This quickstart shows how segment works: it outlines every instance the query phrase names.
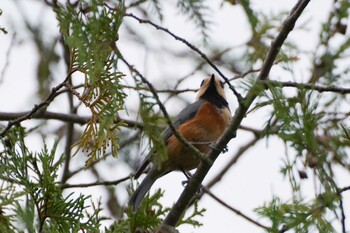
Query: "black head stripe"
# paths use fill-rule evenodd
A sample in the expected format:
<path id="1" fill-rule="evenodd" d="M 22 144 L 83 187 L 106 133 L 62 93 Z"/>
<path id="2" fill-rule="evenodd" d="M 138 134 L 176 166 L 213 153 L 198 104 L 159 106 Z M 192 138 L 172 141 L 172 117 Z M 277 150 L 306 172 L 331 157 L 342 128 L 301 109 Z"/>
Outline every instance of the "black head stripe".
<path id="1" fill-rule="evenodd" d="M 216 77 L 212 76 L 209 84 L 203 95 L 199 98 L 207 100 L 213 104 L 221 108 L 222 107 L 227 107 L 228 105 L 228 104 L 224 97 L 219 94 L 217 88 L 215 78 Z"/>
<path id="2" fill-rule="evenodd" d="M 216 76 L 212 75 L 210 80 L 210 84 L 211 86 L 215 86 L 216 85 L 215 82 L 216 84 L 215 78 L 215 77 Z"/>

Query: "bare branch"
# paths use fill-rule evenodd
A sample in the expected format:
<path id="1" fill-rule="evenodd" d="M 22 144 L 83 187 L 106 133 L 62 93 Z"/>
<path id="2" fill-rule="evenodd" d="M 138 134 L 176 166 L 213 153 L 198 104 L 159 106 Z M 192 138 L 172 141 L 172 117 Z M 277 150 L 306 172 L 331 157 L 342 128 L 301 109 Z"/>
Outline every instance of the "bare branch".
<path id="1" fill-rule="evenodd" d="M 245 152 L 256 144 L 260 139 L 260 137 L 254 137 L 253 139 L 248 142 L 244 145 L 240 147 L 236 153 L 232 158 L 225 166 L 224 168 L 220 170 L 220 171 L 216 176 L 212 178 L 206 186 L 207 188 L 211 188 L 212 187 L 220 181 L 227 172 L 233 165 L 237 163 L 237 162 L 242 156 Z"/>
<path id="2" fill-rule="evenodd" d="M 264 230 L 269 230 L 269 227 L 265 226 L 261 224 L 255 220 L 244 214 L 239 210 L 229 205 L 218 197 L 211 192 L 208 188 L 202 187 L 203 191 L 215 200 L 228 209 L 232 211 L 243 218 L 257 226 L 266 229 Z"/>
<path id="3" fill-rule="evenodd" d="M 249 70 L 234 76 L 235 77 L 230 78 L 229 80 L 231 81 L 243 78 L 248 75 L 252 73 L 256 73 L 261 71 L 261 68 L 257 69 L 251 69 Z M 279 64 L 282 60 L 278 60 L 274 62 L 273 65 Z"/>
<path id="4" fill-rule="evenodd" d="M 105 186 L 116 185 L 129 179 L 130 179 L 130 176 L 126 176 L 126 177 L 116 180 L 112 181 L 99 181 L 90 183 L 80 184 L 62 184 L 62 189 L 75 188 L 86 188 L 96 186 Z"/>
<path id="5" fill-rule="evenodd" d="M 126 7 L 128 9 L 134 7 L 136 7 L 143 3 L 147 1 L 148 0 L 139 0 L 134 2 L 133 2 Z"/>
<path id="6" fill-rule="evenodd" d="M 222 77 L 229 86 L 233 93 L 234 93 L 240 102 L 242 99 L 241 95 L 239 94 L 231 84 L 229 80 L 219 69 L 208 57 L 208 56 L 199 49 L 189 42 L 183 38 L 178 36 L 173 33 L 168 29 L 160 26 L 156 24 L 149 20 L 145 20 L 138 17 L 131 13 L 125 13 L 124 16 L 129 17 L 136 19 L 140 24 L 144 23 L 149 24 L 156 28 L 158 30 L 159 30 L 163 31 L 171 36 L 176 40 L 180 41 L 186 45 L 192 50 L 199 54 L 218 74 Z"/>
<path id="7" fill-rule="evenodd" d="M 26 114 L 19 117 L 13 120 L 9 121 L 7 126 L 1 131 L 0 136 L 0 137 L 4 137 L 8 130 L 14 125 L 18 124 L 23 121 L 29 119 L 36 113 L 40 114 L 39 111 L 46 108 L 54 99 L 56 96 L 56 92 L 66 85 L 66 83 L 69 79 L 72 74 L 78 70 L 75 69 L 71 71 L 70 71 L 66 77 L 64 81 L 55 87 L 53 87 L 51 92 L 49 95 L 46 99 L 46 100 L 37 105 L 34 105 L 33 109 Z"/>
<path id="8" fill-rule="evenodd" d="M 265 80 L 261 82 L 264 84 L 276 86 L 287 87 L 294 87 L 300 89 L 314 90 L 321 93 L 324 92 L 330 92 L 342 94 L 349 94 L 350 92 L 350 88 L 345 88 L 334 86 L 330 86 L 326 87 L 309 83 L 286 82 L 283 82 L 271 80 Z"/>
<path id="9" fill-rule="evenodd" d="M 168 214 L 159 228 L 161 229 L 166 225 L 165 229 L 170 226 L 174 227 L 193 198 L 200 186 L 204 178 L 211 167 L 211 164 L 201 163 L 194 176 L 190 179 L 188 184 L 185 188 L 180 197 Z M 310 0 L 300 0 L 291 11 L 283 24 L 280 32 L 272 43 L 264 62 L 257 80 L 266 80 L 275 59 L 281 47 L 288 35 L 293 29 L 296 21 L 308 4 Z M 219 149 L 209 151 L 207 155 L 213 161 L 215 161 L 219 154 L 221 149 L 225 147 L 230 140 L 235 137 L 237 130 L 250 106 L 257 96 L 256 90 L 258 84 L 256 83 L 248 93 L 246 98 L 240 104 L 230 124 L 223 134 L 216 143 L 214 147 Z"/>
<path id="10" fill-rule="evenodd" d="M 87 116 L 81 116 L 74 114 L 68 114 L 46 111 L 44 112 L 37 112 L 33 114 L 30 118 L 32 119 L 36 119 L 59 120 L 65 122 L 75 123 L 78 124 L 83 125 L 90 121 L 91 117 Z M 25 111 L 27 112 L 8 113 L 10 112 L 0 112 L 0 121 L 5 121 L 14 120 L 30 113 L 30 111 Z M 135 121 L 118 117 L 117 116 L 116 123 L 123 121 L 122 122 L 126 123 L 128 127 L 143 129 L 143 124 L 140 122 Z"/>
<path id="11" fill-rule="evenodd" d="M 13 34 L 11 40 L 10 44 L 6 52 L 5 59 L 5 63 L 3 68 L 1 72 L 0 73 L 0 85 L 3 82 L 6 72 L 9 66 L 10 56 L 15 43 L 16 35 L 17 34 Z"/>
<path id="12" fill-rule="evenodd" d="M 194 146 L 189 142 L 179 133 L 177 129 L 172 122 L 170 117 L 165 107 L 160 100 L 156 90 L 154 88 L 152 84 L 136 69 L 123 58 L 121 54 L 120 55 L 120 59 L 129 67 L 130 71 L 136 73 L 148 87 L 149 88 L 165 118 L 175 137 L 188 149 L 192 151 L 194 155 L 202 161 L 206 162 L 204 163 L 212 164 L 212 161 L 206 157 Z"/>
<path id="13" fill-rule="evenodd" d="M 236 153 L 232 158 L 225 166 L 215 177 L 211 179 L 206 186 L 207 188 L 211 188 L 212 187 L 222 179 L 223 177 L 234 164 L 236 164 L 239 159 L 243 156 L 245 152 L 255 145 L 258 141 L 264 137 L 267 133 L 272 134 L 276 133 L 279 130 L 275 126 L 277 122 L 278 121 L 274 121 L 268 126 L 264 129 L 259 131 L 258 130 L 243 126 L 240 126 L 239 129 L 241 129 L 249 131 L 253 133 L 255 137 L 239 148 Z"/>
<path id="14" fill-rule="evenodd" d="M 78 124 L 83 125 L 87 123 L 89 121 L 90 117 L 86 116 L 80 116 L 73 114 L 56 113 L 54 112 L 47 111 L 43 112 L 38 112 L 34 113 L 31 117 L 31 119 L 40 119 L 53 120 L 57 120 L 65 122 L 69 122 Z M 14 120 L 24 115 L 26 115 L 30 113 L 30 111 L 26 111 L 24 112 L 0 112 L 0 121 L 5 121 Z"/>
<path id="15" fill-rule="evenodd" d="M 342 188 L 339 190 L 340 193 L 350 190 L 350 186 L 347 186 Z"/>

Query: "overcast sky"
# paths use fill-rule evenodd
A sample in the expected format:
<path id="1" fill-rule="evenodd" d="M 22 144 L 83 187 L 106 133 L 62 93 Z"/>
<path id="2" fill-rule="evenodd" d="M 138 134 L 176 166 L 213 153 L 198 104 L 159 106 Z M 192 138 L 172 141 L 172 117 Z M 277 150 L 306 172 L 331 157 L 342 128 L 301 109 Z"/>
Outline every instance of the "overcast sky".
<path id="1" fill-rule="evenodd" d="M 282 142 L 274 137 L 268 141 L 262 140 L 253 148 L 229 171 L 221 182 L 213 188 L 212 192 L 229 204 L 255 219 L 259 220 L 253 209 L 271 200 L 272 196 L 279 196 L 286 200 L 291 199 L 291 190 L 288 181 L 282 178 L 280 170 L 285 153 L 285 149 Z M 0 18 L 0 26 L 9 30 L 7 35 L 0 34 L 0 50 L 2 54 L 0 58 L 0 72 L 9 64 L 5 71 L 5 76 L 0 78 L 0 111 L 15 112 L 28 110 L 39 101 L 35 96 L 35 66 L 37 58 L 35 49 L 28 39 L 29 34 L 24 31 L 17 7 L 13 4 L 13 0 L 1 0 L 0 4 L 3 14 Z M 213 25 L 210 32 L 212 44 L 230 46 L 238 46 L 250 39 L 249 26 L 240 6 L 233 7 L 228 4 L 221 5 L 212 1 L 212 17 Z M 240 232 L 262 232 L 260 229 L 225 208 L 209 197 L 205 195 L 199 206 L 208 209 L 203 217 L 198 220 L 204 224 L 201 228 L 196 229 L 186 226 L 180 227 L 180 232 L 219 232 L 223 233 Z M 299 45 L 303 51 L 312 51 L 318 42 L 318 34 L 321 24 L 326 18 L 333 0 L 313 0 L 298 21 L 297 25 L 306 24 L 307 30 L 297 30 L 292 32 L 288 39 Z M 167 60 L 158 59 L 151 55 L 145 64 L 146 49 L 142 51 L 137 47 L 130 47 L 130 42 L 121 35 L 119 43 L 122 51 L 126 53 L 128 59 L 156 82 L 162 80 L 162 76 L 166 70 L 174 76 L 180 77 L 187 73 L 191 64 L 172 63 Z M 41 22 L 48 39 L 57 33 L 57 23 L 52 12 L 43 11 L 42 5 L 37 1 L 20 1 L 23 10 L 31 22 Z M 165 196 L 162 200 L 168 206 L 175 202 L 183 189 L 181 182 L 185 178 L 179 173 L 173 173 L 166 176 L 157 181 L 152 190 L 160 187 L 165 190 Z M 177 17 L 176 11 L 166 8 L 164 26 L 179 35 L 184 37 L 190 41 L 196 41 L 198 34 L 191 25 L 186 24 L 186 18 Z M 230 142 L 228 153 L 220 155 L 206 180 L 216 174 L 232 157 L 235 151 L 253 136 L 248 133 L 239 131 L 237 138 Z M 273 13 L 290 10 L 297 1 L 265 0 L 252 1 L 252 7 L 261 11 Z M 297 81 L 301 81 L 309 75 L 310 61 L 306 55 L 301 55 L 300 59 L 294 67 Z M 243 124 L 261 128 L 266 121 L 260 121 L 268 116 L 268 112 L 257 112 L 254 119 L 249 118 L 243 120 Z M 302 181 L 301 186 L 304 192 L 306 200 L 314 198 L 314 183 L 310 172 L 310 178 Z M 338 168 L 336 172 L 337 181 L 340 187 L 348 185 L 350 178 L 348 173 Z M 184 45 L 164 35 L 160 35 L 162 41 L 160 43 L 183 48 Z M 284 81 L 292 81 L 287 74 L 277 67 L 272 70 L 272 77 L 283 77 Z M 141 25 L 134 21 L 134 26 L 148 34 L 162 33 L 148 26 Z M 350 193 L 345 191 L 344 195 L 346 216 L 350 216 Z M 126 168 L 114 169 L 113 178 L 124 177 L 129 172 Z M 55 74 L 58 83 L 61 77 L 65 77 L 65 66 L 60 63 Z M 41 147 L 40 137 L 32 137 L 30 147 L 38 151 Z M 233 96 L 227 91 L 232 113 L 237 105 Z M 185 82 L 190 87 L 198 87 L 201 77 L 197 76 L 197 81 Z M 5 53 L 9 48 L 15 33 L 15 44 L 8 58 Z M 96 195 L 100 189 L 88 188 L 80 191 Z M 55 101 L 49 109 L 58 111 L 61 109 L 59 102 Z M 191 103 L 195 99 L 195 94 L 190 93 L 185 95 Z M 171 114 L 176 114 L 180 109 L 168 107 Z M 89 180 L 91 176 L 82 176 L 80 182 Z M 126 192 L 121 191 L 120 195 L 126 200 Z M 165 62 L 166 66 L 160 67 L 160 62 Z M 105 179 L 112 179 L 109 172 Z M 154 41 L 154 46 L 158 46 L 158 41 Z"/>

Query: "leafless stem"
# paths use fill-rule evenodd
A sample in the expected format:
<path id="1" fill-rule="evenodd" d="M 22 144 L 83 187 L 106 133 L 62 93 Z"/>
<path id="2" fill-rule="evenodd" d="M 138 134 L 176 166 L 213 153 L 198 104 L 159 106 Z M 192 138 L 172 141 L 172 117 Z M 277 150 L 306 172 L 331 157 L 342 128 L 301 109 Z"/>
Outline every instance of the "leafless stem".
<path id="1" fill-rule="evenodd" d="M 138 138 L 140 137 L 141 132 L 139 129 L 135 134 L 126 139 L 122 142 L 119 145 L 119 150 L 120 150 L 134 141 Z M 90 166 L 88 167 L 91 167 L 95 165 L 101 161 L 105 159 L 112 154 L 110 153 L 105 153 L 104 155 L 96 160 L 92 161 Z M 72 171 L 70 172 L 71 176 L 73 176 L 82 171 L 86 170 L 87 169 L 84 165 L 84 167 L 79 168 L 74 171 Z"/>
<path id="2" fill-rule="evenodd" d="M 233 165 L 237 163 L 237 162 L 247 150 L 257 143 L 260 139 L 260 137 L 254 137 L 253 139 L 248 142 L 244 145 L 240 147 L 236 153 L 228 163 L 226 164 L 224 168 L 220 170 L 220 172 L 213 177 L 206 186 L 207 188 L 211 188 L 212 187 L 220 181 L 230 168 L 232 168 Z"/>
<path id="3" fill-rule="evenodd" d="M 10 55 L 14 45 L 15 44 L 16 34 L 13 34 L 11 40 L 11 42 L 6 52 L 5 59 L 6 59 L 5 62 L 4 66 L 0 74 L 0 85 L 3 82 L 6 72 L 9 66 Z"/>
<path id="4" fill-rule="evenodd" d="M 170 227 L 174 227 L 193 198 L 200 186 L 204 178 L 211 167 L 211 164 L 201 163 L 194 176 L 190 179 L 188 184 L 185 188 L 180 197 L 168 214 L 161 225 L 159 232 Z M 290 12 L 283 24 L 280 32 L 272 43 L 261 69 L 261 72 L 259 73 L 258 80 L 266 80 L 275 59 L 281 47 L 288 35 L 293 29 L 296 21 L 308 4 L 310 0 L 300 0 Z M 216 143 L 214 147 L 219 149 L 219 151 L 214 150 L 210 150 L 207 155 L 212 161 L 215 161 L 219 154 L 220 149 L 224 148 L 231 139 L 235 137 L 238 128 L 246 114 L 246 113 L 258 94 L 256 90 L 259 84 L 255 84 L 248 93 L 243 102 L 240 102 L 239 106 L 233 118 L 228 127 Z"/>
<path id="5" fill-rule="evenodd" d="M 189 142 L 181 135 L 180 134 L 177 129 L 172 122 L 168 113 L 165 107 L 160 100 L 158 95 L 157 92 L 153 86 L 141 73 L 130 64 L 120 55 L 120 59 L 128 66 L 131 72 L 136 73 L 138 77 L 140 77 L 143 82 L 147 85 L 155 99 L 166 120 L 174 135 L 187 149 L 191 150 L 196 157 L 202 161 L 206 162 L 204 163 L 212 164 L 212 161 L 210 160 L 206 157 L 194 146 Z"/>
<path id="6" fill-rule="evenodd" d="M 340 193 L 350 190 L 350 186 L 347 186 L 342 188 L 339 190 Z"/>
<path id="7" fill-rule="evenodd" d="M 269 228 L 268 227 L 263 225 L 255 220 L 244 214 L 239 210 L 231 206 L 215 195 L 211 192 L 208 188 L 202 187 L 203 191 L 215 200 L 228 209 L 250 222 L 257 226 L 266 229 L 264 230 L 269 230 Z"/>
<path id="8" fill-rule="evenodd" d="M 83 125 L 90 121 L 91 117 L 87 116 L 81 116 L 74 114 L 69 114 L 59 113 L 47 111 L 42 111 L 44 112 L 38 112 L 34 113 L 31 117 L 31 119 L 37 119 L 58 120 L 60 121 L 73 123 Z M 30 113 L 30 111 L 25 111 L 27 112 L 18 112 L 14 113 L 4 112 L 0 112 L 0 121 L 5 121 L 14 120 L 22 116 Z M 142 129 L 144 125 L 140 122 L 132 120 L 122 118 L 118 117 L 116 120 L 116 123 L 121 122 L 121 121 L 126 123 L 128 127 Z"/>
<path id="9" fill-rule="evenodd" d="M 158 25 L 149 20 L 142 19 L 138 17 L 131 13 L 125 13 L 124 16 L 129 17 L 136 19 L 139 23 L 144 24 L 142 23 L 148 24 L 152 26 L 158 30 L 160 30 L 168 34 L 174 38 L 174 39 L 182 42 L 183 43 L 198 54 L 216 71 L 225 81 L 229 86 L 233 93 L 235 94 L 239 101 L 241 101 L 242 97 L 235 89 L 231 84 L 229 80 L 220 70 L 208 57 L 208 56 L 195 46 L 183 38 L 178 36 L 173 33 L 168 29 Z"/>
<path id="10" fill-rule="evenodd" d="M 68 183 L 62 184 L 62 189 L 75 188 L 86 188 L 96 186 L 105 186 L 116 185 L 129 179 L 130 179 L 130 176 L 127 176 L 120 179 L 112 181 L 99 181 L 90 183 L 80 184 L 66 184 Z"/>
<path id="11" fill-rule="evenodd" d="M 40 114 L 40 112 L 39 111 L 45 108 L 54 100 L 56 92 L 66 85 L 66 83 L 69 79 L 69 78 L 73 73 L 77 71 L 75 68 L 74 70 L 70 71 L 64 81 L 52 89 L 51 93 L 49 95 L 46 99 L 46 100 L 40 103 L 41 104 L 34 105 L 34 106 L 31 111 L 28 112 L 28 113 L 17 118 L 8 122 L 7 126 L 1 131 L 0 136 L 0 137 L 4 137 L 8 130 L 13 126 L 31 118 L 35 113 Z"/>
<path id="12" fill-rule="evenodd" d="M 282 82 L 270 80 L 266 80 L 261 82 L 264 84 L 276 86 L 287 87 L 294 87 L 300 89 L 314 90 L 318 92 L 330 92 L 342 94 L 349 94 L 350 92 L 350 88 L 344 88 L 335 86 L 331 86 L 327 87 L 322 86 L 309 83 L 305 83 L 289 82 Z"/>

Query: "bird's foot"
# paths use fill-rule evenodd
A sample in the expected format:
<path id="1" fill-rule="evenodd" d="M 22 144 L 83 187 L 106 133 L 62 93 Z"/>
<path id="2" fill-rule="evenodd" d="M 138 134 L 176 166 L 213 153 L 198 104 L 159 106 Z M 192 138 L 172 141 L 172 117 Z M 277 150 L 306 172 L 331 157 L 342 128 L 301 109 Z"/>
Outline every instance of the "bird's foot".
<path id="1" fill-rule="evenodd" d="M 203 191 L 203 186 L 201 185 L 198 190 L 196 194 L 196 196 L 201 196 L 201 195 Z M 189 181 L 190 180 L 184 180 L 186 181 L 182 181 L 181 183 L 183 187 L 186 187 L 188 185 Z"/>
<path id="2" fill-rule="evenodd" d="M 211 144 L 208 146 L 214 150 L 222 152 L 220 153 L 224 153 L 228 152 L 228 147 L 226 146 L 221 150 L 217 149 L 219 148 L 214 147 L 214 144 Z"/>

